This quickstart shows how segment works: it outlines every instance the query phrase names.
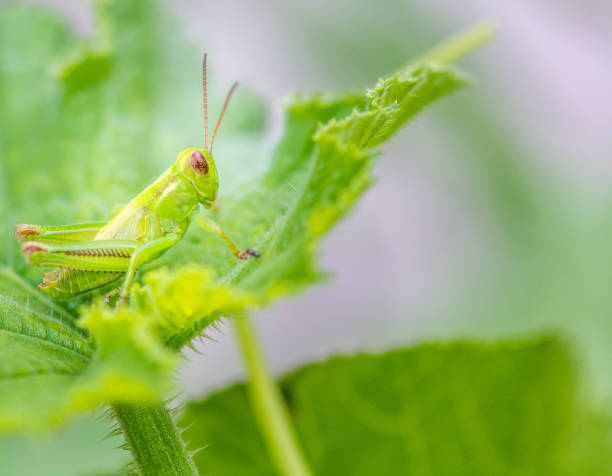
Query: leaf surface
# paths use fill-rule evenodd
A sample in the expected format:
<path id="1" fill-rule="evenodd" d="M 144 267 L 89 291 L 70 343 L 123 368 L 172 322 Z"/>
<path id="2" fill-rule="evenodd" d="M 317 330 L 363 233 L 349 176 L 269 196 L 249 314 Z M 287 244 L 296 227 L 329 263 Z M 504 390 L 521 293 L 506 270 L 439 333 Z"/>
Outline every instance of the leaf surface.
<path id="1" fill-rule="evenodd" d="M 35 291 L 9 270 L 1 269 L 0 277 L 0 431 L 26 430 L 39 431 L 55 426 L 77 412 L 96 408 L 101 401 L 153 401 L 168 388 L 176 357 L 165 348 L 144 321 L 130 312 L 113 314 L 111 323 L 107 321 L 108 314 L 92 312 L 77 327 L 72 316 Z M 89 329 L 96 343 L 92 340 L 82 327 Z"/>
<path id="2" fill-rule="evenodd" d="M 308 461 L 316 475 L 484 475 L 513 475 L 536 474 L 559 475 L 611 474 L 609 420 L 583 400 L 573 364 L 564 345 L 552 337 L 523 341 L 487 345 L 462 342 L 443 344 L 428 344 L 378 355 L 364 354 L 333 358 L 325 362 L 309 365 L 282 379 L 280 385 Z M 205 447 L 195 457 L 196 465 L 214 474 L 238 474 L 246 476 L 271 476 L 275 474 L 250 410 L 245 385 L 236 385 L 187 406 L 182 422 L 192 425 L 184 436 L 195 446 Z"/>

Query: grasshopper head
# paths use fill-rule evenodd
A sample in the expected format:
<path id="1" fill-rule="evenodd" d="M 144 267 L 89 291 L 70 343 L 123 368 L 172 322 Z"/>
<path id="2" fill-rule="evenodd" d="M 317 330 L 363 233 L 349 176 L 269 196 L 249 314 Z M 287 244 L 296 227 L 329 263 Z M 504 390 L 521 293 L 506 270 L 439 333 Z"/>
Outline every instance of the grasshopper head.
<path id="1" fill-rule="evenodd" d="M 182 173 L 191 183 L 195 189 L 198 195 L 198 199 L 206 208 L 210 208 L 215 202 L 219 186 L 217 170 L 214 159 L 211 153 L 203 147 L 189 147 L 181 152 L 177 158 L 176 164 L 178 168 Z"/>
<path id="2" fill-rule="evenodd" d="M 219 185 L 217 170 L 212 153 L 213 143 L 222 120 L 230 100 L 238 85 L 236 81 L 232 86 L 229 91 L 211 137 L 210 142 L 208 140 L 208 111 L 206 63 L 206 53 L 203 58 L 202 72 L 203 80 L 204 131 L 204 147 L 191 147 L 186 149 L 179 154 L 176 162 L 179 169 L 183 174 L 193 185 L 197 192 L 199 201 L 207 208 L 212 207 L 216 199 Z"/>

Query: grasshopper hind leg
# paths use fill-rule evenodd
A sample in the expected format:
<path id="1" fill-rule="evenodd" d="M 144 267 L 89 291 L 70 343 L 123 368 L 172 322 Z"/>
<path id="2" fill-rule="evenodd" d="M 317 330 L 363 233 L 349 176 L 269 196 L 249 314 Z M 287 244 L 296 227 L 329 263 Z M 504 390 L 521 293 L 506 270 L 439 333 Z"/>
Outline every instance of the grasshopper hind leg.
<path id="1" fill-rule="evenodd" d="M 50 296 L 60 299 L 66 299 L 88 292 L 106 285 L 118 280 L 125 275 L 121 272 L 96 272 L 74 269 L 59 268 L 44 274 L 42 282 L 37 287 Z"/>

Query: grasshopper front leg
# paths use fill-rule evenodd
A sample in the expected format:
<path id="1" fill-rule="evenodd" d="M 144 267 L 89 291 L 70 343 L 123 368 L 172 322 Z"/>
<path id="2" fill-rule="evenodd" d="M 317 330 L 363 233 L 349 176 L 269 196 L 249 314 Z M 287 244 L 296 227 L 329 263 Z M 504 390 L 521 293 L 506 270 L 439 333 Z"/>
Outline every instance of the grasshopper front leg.
<path id="1" fill-rule="evenodd" d="M 250 256 L 257 258 L 261 256 L 256 250 L 248 249 L 246 251 L 242 252 L 223 231 L 218 224 L 206 216 L 200 214 L 195 217 L 195 223 L 207 231 L 214 233 L 223 239 L 227 246 L 236 257 L 242 260 L 246 260 Z"/>

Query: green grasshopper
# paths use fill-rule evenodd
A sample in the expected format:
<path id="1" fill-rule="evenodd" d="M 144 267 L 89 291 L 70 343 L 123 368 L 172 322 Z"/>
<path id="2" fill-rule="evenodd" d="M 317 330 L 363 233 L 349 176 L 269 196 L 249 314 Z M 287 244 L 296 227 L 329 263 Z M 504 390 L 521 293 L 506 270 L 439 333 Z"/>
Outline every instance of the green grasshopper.
<path id="1" fill-rule="evenodd" d="M 96 222 L 63 226 L 45 226 L 26 224 L 17 224 L 15 235 L 22 244 L 21 253 L 29 263 L 35 266 L 58 268 L 44 274 L 38 288 L 54 298 L 70 298 L 106 285 L 123 278 L 120 293 L 119 303 L 124 302 L 129 295 L 138 268 L 161 256 L 181 239 L 187 230 L 194 215 L 196 224 L 222 238 L 235 256 L 240 259 L 258 258 L 259 254 L 250 248 L 242 253 L 216 223 L 198 212 L 201 206 L 211 208 L 215 203 L 219 187 L 218 174 L 212 152 L 214 140 L 230 100 L 239 83 L 234 82 L 227 96 L 209 143 L 208 138 L 208 115 L 206 69 L 206 54 L 203 63 L 204 147 L 189 147 L 179 153 L 175 163 L 108 222 Z"/>

